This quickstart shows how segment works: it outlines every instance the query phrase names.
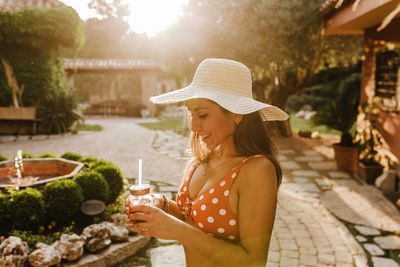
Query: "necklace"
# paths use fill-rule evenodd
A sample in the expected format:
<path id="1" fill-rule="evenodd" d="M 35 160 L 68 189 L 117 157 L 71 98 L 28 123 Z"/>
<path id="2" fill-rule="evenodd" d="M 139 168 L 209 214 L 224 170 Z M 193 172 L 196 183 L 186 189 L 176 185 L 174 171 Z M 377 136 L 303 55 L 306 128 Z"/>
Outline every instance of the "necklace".
<path id="1" fill-rule="evenodd" d="M 205 165 L 203 169 L 202 175 L 205 176 L 208 170 L 208 172 L 210 172 L 216 169 L 225 163 L 231 160 L 233 158 L 229 157 L 225 160 L 224 160 L 209 170 L 208 169 L 208 164 L 210 160 L 211 156 L 205 161 Z M 221 150 L 219 150 L 217 155 L 218 159 L 221 159 L 222 155 Z"/>
<path id="2" fill-rule="evenodd" d="M 207 172 L 210 172 L 216 169 L 225 163 L 229 161 L 230 161 L 229 157 L 227 160 L 225 160 L 218 164 L 214 167 L 208 170 L 208 164 L 209 160 L 207 160 L 203 169 L 202 175 L 205 176 Z"/>

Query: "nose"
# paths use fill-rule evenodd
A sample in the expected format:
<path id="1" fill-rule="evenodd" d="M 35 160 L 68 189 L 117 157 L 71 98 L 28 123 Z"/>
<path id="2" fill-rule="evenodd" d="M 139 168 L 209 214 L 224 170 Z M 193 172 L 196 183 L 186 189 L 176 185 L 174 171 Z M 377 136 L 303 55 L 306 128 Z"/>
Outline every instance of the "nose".
<path id="1" fill-rule="evenodd" d="M 194 132 L 198 132 L 201 127 L 201 125 L 199 119 L 198 119 L 194 116 L 193 115 L 191 122 L 191 131 Z"/>

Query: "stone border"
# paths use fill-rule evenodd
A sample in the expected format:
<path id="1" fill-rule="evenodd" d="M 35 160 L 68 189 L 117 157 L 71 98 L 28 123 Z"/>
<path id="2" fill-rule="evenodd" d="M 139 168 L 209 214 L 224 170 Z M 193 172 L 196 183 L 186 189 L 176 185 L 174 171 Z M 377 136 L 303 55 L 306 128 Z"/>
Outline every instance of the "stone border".
<path id="1" fill-rule="evenodd" d="M 59 266 L 78 267 L 102 267 L 113 266 L 121 262 L 127 258 L 132 256 L 138 251 L 149 244 L 151 237 L 137 236 L 130 236 L 127 242 L 117 243 L 113 243 L 108 247 L 98 253 L 85 253 L 78 261 L 72 262 L 61 262 Z"/>

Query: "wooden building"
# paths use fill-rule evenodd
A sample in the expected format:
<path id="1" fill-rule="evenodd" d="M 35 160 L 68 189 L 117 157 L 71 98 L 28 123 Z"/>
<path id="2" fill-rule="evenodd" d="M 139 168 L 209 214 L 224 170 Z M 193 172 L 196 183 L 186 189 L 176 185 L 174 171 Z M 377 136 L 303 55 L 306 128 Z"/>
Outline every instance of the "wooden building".
<path id="1" fill-rule="evenodd" d="M 323 16 L 325 24 L 325 34 L 330 35 L 356 34 L 364 36 L 364 42 L 362 64 L 362 73 L 360 103 L 366 102 L 371 103 L 377 100 L 381 103 L 379 115 L 377 122 L 377 127 L 388 145 L 390 151 L 389 155 L 398 163 L 400 162 L 400 0 L 381 0 L 377 1 L 369 0 L 328 0 L 322 7 L 320 11 Z M 384 25 L 388 22 L 390 17 L 392 18 L 388 24 Z"/>

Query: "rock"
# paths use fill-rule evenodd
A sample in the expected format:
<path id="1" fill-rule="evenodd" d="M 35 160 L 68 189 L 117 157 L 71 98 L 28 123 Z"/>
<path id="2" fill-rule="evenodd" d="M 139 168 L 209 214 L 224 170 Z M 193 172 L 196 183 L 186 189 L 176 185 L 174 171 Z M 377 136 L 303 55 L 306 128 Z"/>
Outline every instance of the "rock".
<path id="1" fill-rule="evenodd" d="M 395 235 L 390 235 L 388 236 L 384 236 L 376 237 L 374 238 L 374 242 L 378 244 L 381 248 L 389 250 L 400 250 L 400 237 Z"/>
<path id="2" fill-rule="evenodd" d="M 126 224 L 127 219 L 127 215 L 122 213 L 116 213 L 111 216 L 111 218 L 112 220 L 115 225 L 125 227 L 129 232 L 130 233 L 136 233 L 132 228 L 131 229 L 127 223 Z"/>
<path id="3" fill-rule="evenodd" d="M 307 138 L 311 138 L 311 133 L 312 135 L 311 131 L 307 130 L 300 130 L 298 133 L 299 136 L 302 137 Z"/>
<path id="4" fill-rule="evenodd" d="M 59 252 L 60 252 L 62 259 L 65 259 L 69 261 L 73 261 L 79 258 L 83 255 L 86 238 L 84 236 L 80 236 L 76 234 L 62 234 L 59 241 L 57 242 L 56 247 Z"/>
<path id="5" fill-rule="evenodd" d="M 385 192 L 394 192 L 396 187 L 396 171 L 392 169 L 390 169 L 388 170 L 383 172 L 375 181 L 375 186 Z"/>
<path id="6" fill-rule="evenodd" d="M 320 133 L 317 131 L 313 131 L 311 134 L 311 138 L 314 139 L 320 139 L 321 137 Z"/>
<path id="7" fill-rule="evenodd" d="M 376 236 L 381 234 L 382 233 L 378 230 L 374 228 L 368 227 L 357 225 L 355 227 L 357 231 L 361 234 L 365 236 Z"/>
<path id="8" fill-rule="evenodd" d="M 60 263 L 62 258 L 61 259 L 61 255 L 57 249 L 53 246 L 42 246 L 42 248 L 37 249 L 30 254 L 29 257 L 29 262 L 31 266 L 36 267 L 41 267 L 41 266 L 45 267 L 55 265 Z"/>
<path id="9" fill-rule="evenodd" d="M 98 224 L 94 224 L 89 226 L 84 229 L 81 236 L 85 237 L 86 238 L 85 247 L 88 251 L 92 252 L 96 252 L 106 247 L 108 247 L 111 243 L 110 232 L 107 226 Z"/>
<path id="10" fill-rule="evenodd" d="M 0 245 L 0 266 L 23 266 L 28 259 L 29 252 L 29 248 L 26 242 L 22 241 L 22 238 L 11 236 L 6 239 Z"/>
<path id="11" fill-rule="evenodd" d="M 124 242 L 128 240 L 129 236 L 129 232 L 125 227 L 121 226 L 119 226 L 111 222 L 104 221 L 99 224 L 104 225 L 109 229 L 111 240 L 115 242 Z"/>

